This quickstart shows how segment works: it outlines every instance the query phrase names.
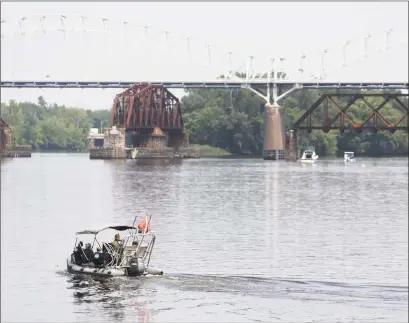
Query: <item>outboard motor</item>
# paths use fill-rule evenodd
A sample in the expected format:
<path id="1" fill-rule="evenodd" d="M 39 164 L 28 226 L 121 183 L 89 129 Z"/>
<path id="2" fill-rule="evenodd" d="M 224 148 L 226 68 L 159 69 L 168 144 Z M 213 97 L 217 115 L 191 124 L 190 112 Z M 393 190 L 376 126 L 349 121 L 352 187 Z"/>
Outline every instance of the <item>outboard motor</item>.
<path id="1" fill-rule="evenodd" d="M 131 257 L 128 264 L 128 275 L 131 276 L 138 276 L 142 275 L 145 271 L 145 266 L 143 262 L 143 259 L 141 258 Z"/>

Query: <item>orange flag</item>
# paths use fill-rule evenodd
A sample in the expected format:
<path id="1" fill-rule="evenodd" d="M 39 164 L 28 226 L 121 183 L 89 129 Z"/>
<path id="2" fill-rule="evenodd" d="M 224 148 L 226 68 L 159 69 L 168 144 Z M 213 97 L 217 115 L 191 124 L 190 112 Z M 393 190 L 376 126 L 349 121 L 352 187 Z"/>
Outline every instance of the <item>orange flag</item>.
<path id="1" fill-rule="evenodd" d="M 147 233 L 151 231 L 150 222 L 148 219 L 147 215 L 145 218 L 140 221 L 140 223 L 139 223 L 137 228 L 143 231 L 143 233 Z"/>

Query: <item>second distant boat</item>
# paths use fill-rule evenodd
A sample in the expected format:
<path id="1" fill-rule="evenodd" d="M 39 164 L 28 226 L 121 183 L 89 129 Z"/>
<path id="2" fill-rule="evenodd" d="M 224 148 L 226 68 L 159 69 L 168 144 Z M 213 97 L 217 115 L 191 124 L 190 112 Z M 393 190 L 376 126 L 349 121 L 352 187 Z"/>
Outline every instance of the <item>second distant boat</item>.
<path id="1" fill-rule="evenodd" d="M 301 162 L 308 163 L 312 163 L 316 161 L 319 157 L 315 152 L 316 151 L 312 148 L 305 149 L 301 157 Z"/>

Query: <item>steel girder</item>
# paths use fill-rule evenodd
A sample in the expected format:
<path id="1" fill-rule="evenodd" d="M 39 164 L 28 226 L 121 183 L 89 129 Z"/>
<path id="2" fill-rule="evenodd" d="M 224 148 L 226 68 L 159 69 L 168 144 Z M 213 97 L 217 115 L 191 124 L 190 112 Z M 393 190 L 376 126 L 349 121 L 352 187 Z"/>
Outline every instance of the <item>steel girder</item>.
<path id="1" fill-rule="evenodd" d="M 139 84 L 135 84 L 115 97 L 111 115 L 110 126 L 124 127 L 128 130 L 133 130 L 152 129 L 157 126 L 163 130 L 183 130 L 183 122 L 179 100 L 163 86 L 159 85 Z"/>
<path id="2" fill-rule="evenodd" d="M 339 94 L 328 94 L 326 93 L 321 95 L 319 99 L 313 103 L 309 109 L 293 124 L 293 129 L 307 130 L 310 132 L 313 130 L 322 130 L 325 132 L 336 129 L 342 132 L 348 128 L 352 129 L 358 132 L 365 130 L 371 130 L 376 132 L 382 130 L 387 130 L 392 133 L 398 130 L 409 130 L 409 106 L 400 99 L 404 98 L 408 99 L 408 94 L 398 93 L 379 93 Z M 392 122 L 387 120 L 388 116 L 382 115 L 381 110 L 389 103 L 389 108 L 400 110 L 401 115 Z M 346 112 L 360 100 L 365 104 L 360 106 L 360 109 L 366 109 L 365 117 L 358 120 L 358 118 L 351 113 Z M 382 97 L 383 101 L 379 103 L 376 107 L 367 100 L 367 97 Z M 339 98 L 344 99 L 344 104 L 337 103 L 335 98 Z M 322 109 L 317 117 L 317 112 Z"/>

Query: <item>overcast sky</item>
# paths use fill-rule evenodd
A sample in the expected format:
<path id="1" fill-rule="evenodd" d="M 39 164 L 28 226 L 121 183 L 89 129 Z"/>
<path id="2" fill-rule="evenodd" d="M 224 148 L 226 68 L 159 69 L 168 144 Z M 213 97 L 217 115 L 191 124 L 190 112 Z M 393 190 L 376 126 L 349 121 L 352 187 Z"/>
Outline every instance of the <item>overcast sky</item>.
<path id="1" fill-rule="evenodd" d="M 285 58 L 283 65 L 276 66 L 285 69 L 293 79 L 307 79 L 322 70 L 322 52 L 328 48 L 328 54 L 324 56 L 324 66 L 329 81 L 408 81 L 408 3 L 357 3 L 353 2 L 337 3 L 232 3 L 209 2 L 205 3 L 120 3 L 116 2 L 98 3 L 46 3 L 19 3 L 1 2 L 2 31 L 1 56 L 1 80 L 35 80 L 104 81 L 179 81 L 198 80 L 203 81 L 213 79 L 231 67 L 235 70 L 245 71 L 249 55 L 254 56 L 253 65 L 255 72 L 266 73 L 270 57 Z M 49 102 L 93 109 L 110 108 L 114 97 L 121 89 L 89 90 L 1 89 L 1 101 L 6 102 L 10 99 L 36 101 L 40 94 Z M 367 58 L 363 59 L 365 52 L 364 38 L 369 32 L 373 36 L 368 42 Z M 307 55 L 302 64 L 304 71 L 302 77 L 298 72 L 302 53 Z M 389 28 L 393 30 L 389 38 L 390 49 L 386 51 L 386 32 Z M 22 17 L 26 17 L 20 27 L 18 20 Z M 171 91 L 180 96 L 183 91 Z M 342 50 L 347 41 L 351 42 Z"/>

